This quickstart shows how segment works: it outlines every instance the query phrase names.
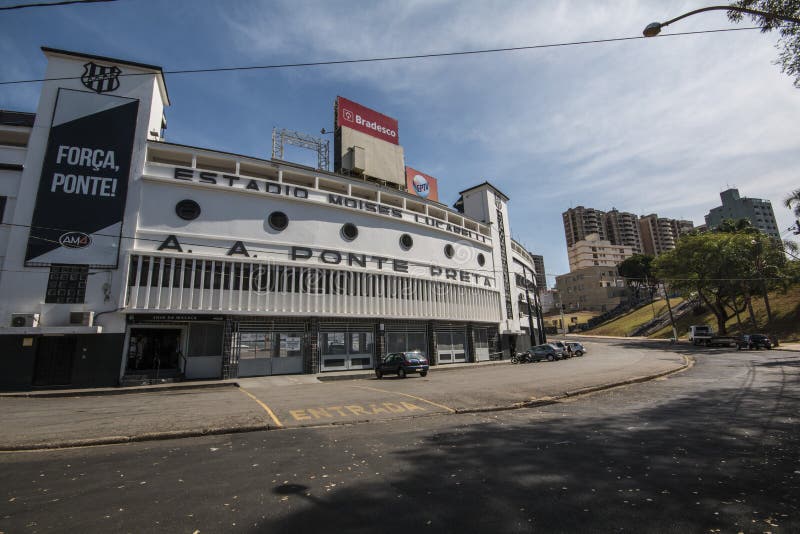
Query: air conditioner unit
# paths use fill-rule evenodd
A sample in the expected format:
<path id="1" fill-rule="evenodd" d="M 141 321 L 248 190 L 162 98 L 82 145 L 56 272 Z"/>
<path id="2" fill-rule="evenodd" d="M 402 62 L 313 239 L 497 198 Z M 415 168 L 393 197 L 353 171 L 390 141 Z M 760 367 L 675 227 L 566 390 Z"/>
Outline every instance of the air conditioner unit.
<path id="1" fill-rule="evenodd" d="M 90 311 L 91 312 L 70 312 L 70 319 L 69 321 L 70 325 L 83 326 L 93 326 L 94 312 Z"/>
<path id="2" fill-rule="evenodd" d="M 39 327 L 39 322 L 40 314 L 36 313 L 12 313 L 11 326 L 14 327 Z"/>

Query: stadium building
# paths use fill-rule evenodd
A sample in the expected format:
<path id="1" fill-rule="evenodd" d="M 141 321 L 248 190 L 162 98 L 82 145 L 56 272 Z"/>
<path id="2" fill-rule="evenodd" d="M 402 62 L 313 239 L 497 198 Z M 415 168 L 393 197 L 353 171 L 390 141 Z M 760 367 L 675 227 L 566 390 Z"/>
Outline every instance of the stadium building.
<path id="1" fill-rule="evenodd" d="M 487 181 L 462 191 L 454 209 L 439 202 L 436 179 L 406 166 L 397 121 L 344 98 L 335 102 L 334 172 L 273 158 L 264 159 L 165 142 L 165 109 L 170 103 L 162 70 L 154 66 L 43 47 L 48 64 L 36 113 L 4 112 L 0 113 L 0 324 L 0 387 L 5 389 L 39 387 L 88 387 L 186 379 L 210 379 L 368 369 L 389 352 L 420 349 L 436 365 L 488 360 L 507 347 L 519 349 L 540 341 L 533 257 L 510 237 L 508 197 Z"/>

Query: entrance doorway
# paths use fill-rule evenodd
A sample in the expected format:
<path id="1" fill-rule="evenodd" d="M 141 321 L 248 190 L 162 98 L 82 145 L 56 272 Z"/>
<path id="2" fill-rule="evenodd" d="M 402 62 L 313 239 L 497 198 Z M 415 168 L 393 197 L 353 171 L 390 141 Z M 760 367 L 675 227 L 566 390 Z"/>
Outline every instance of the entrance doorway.
<path id="1" fill-rule="evenodd" d="M 125 375 L 141 375 L 158 378 L 167 378 L 176 376 L 179 370 L 181 351 L 181 329 L 153 328 L 131 328 Z"/>
<path id="2" fill-rule="evenodd" d="M 319 332 L 319 346 L 321 361 L 321 371 L 329 371 L 355 369 L 368 369 L 373 367 L 374 337 L 373 332 L 363 331 L 355 331 L 341 332 Z"/>
<path id="3" fill-rule="evenodd" d="M 46 386 L 69 385 L 72 381 L 72 369 L 77 339 L 73 336 L 61 336 L 57 337 L 41 337 L 38 342 L 36 356 L 33 386 Z"/>
<path id="4" fill-rule="evenodd" d="M 464 328 L 440 331 L 436 331 L 437 347 L 438 364 L 461 363 L 466 362 L 466 333 Z"/>
<path id="5" fill-rule="evenodd" d="M 474 328 L 475 348 L 475 355 L 476 361 L 490 361 L 490 355 L 488 339 L 488 328 Z"/>
<path id="6" fill-rule="evenodd" d="M 240 324 L 240 331 L 234 333 L 232 341 L 232 349 L 238 362 L 238 377 L 264 376 L 282 374 L 297 374 L 303 372 L 303 351 L 305 336 L 304 331 L 287 329 L 278 331 L 262 329 L 253 329 L 246 332 Z"/>

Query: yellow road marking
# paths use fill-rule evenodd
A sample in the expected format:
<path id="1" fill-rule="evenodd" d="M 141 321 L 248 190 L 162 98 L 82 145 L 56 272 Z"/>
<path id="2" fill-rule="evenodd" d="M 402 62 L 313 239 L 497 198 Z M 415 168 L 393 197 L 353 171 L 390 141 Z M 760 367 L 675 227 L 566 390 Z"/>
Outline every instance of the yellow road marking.
<path id="1" fill-rule="evenodd" d="M 347 417 L 351 415 L 364 417 L 381 414 L 394 414 L 417 411 L 424 411 L 426 409 L 410 402 L 400 401 L 395 403 L 390 402 L 380 403 L 371 403 L 368 405 L 356 405 L 356 404 L 336 406 L 330 406 L 311 408 L 289 410 L 290 415 L 297 421 L 308 420 L 330 419 L 335 418 L 337 413 L 340 417 Z"/>
<path id="2" fill-rule="evenodd" d="M 251 398 L 256 402 L 265 410 L 279 428 L 284 426 L 272 410 L 264 403 L 255 396 L 240 386 L 238 389 Z"/>
<path id="3" fill-rule="evenodd" d="M 374 388 L 365 386 L 351 386 L 351 387 L 363 389 L 371 390 L 379 392 L 392 394 L 405 396 L 411 398 L 442 408 L 452 413 L 456 413 L 456 410 L 447 406 L 419 397 L 413 395 Z"/>

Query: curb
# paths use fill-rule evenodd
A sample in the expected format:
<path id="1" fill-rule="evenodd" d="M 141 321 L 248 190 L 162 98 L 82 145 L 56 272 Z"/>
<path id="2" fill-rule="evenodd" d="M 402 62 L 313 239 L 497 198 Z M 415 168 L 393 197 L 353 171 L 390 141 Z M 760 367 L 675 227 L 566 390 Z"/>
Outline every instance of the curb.
<path id="1" fill-rule="evenodd" d="M 211 428 L 196 430 L 155 432 L 129 436 L 114 436 L 76 440 L 68 440 L 57 442 L 49 442 L 24 445 L 14 445 L 0 448 L 0 453 L 17 452 L 27 452 L 109 445 L 183 438 L 262 431 L 278 429 L 275 425 L 263 424 L 261 425 L 248 425 L 244 426 Z"/>
<path id="2" fill-rule="evenodd" d="M 183 390 L 195 390 L 228 387 L 239 387 L 238 382 L 222 382 L 218 383 L 169 385 L 169 387 L 159 386 L 140 386 L 122 387 L 114 389 L 83 390 L 78 392 L 74 391 L 50 391 L 36 392 L 4 393 L 0 394 L 0 398 L 47 398 L 119 395 L 138 393 L 165 392 Z"/>
<path id="3" fill-rule="evenodd" d="M 347 425 L 367 423 L 374 420 L 366 419 L 321 425 L 317 424 L 300 425 L 289 427 L 280 427 L 268 424 L 210 428 L 197 430 L 157 432 L 128 436 L 115 436 L 23 445 L 14 445 L 0 448 L 0 453 L 30 452 L 109 445 L 184 438 L 263 431 Z M 690 369 L 695 363 L 694 358 L 681 354 L 684 364 L 678 368 L 643 377 L 637 377 L 617 382 L 568 391 L 560 395 L 519 402 L 506 406 L 460 409 L 454 410 L 453 414 L 468 414 L 507 411 L 523 408 L 533 408 L 556 404 L 563 400 L 619 387 L 646 382 Z M 428 414 L 399 418 L 404 419 L 442 415 L 441 413 Z M 239 386 L 238 384 L 223 384 Z"/>
<path id="4" fill-rule="evenodd" d="M 778 347 L 773 347 L 770 350 L 785 352 L 800 352 L 800 347 L 796 348 L 784 348 L 781 346 L 776 346 Z"/>
<path id="5" fill-rule="evenodd" d="M 682 355 L 684 360 L 684 364 L 678 368 L 642 377 L 637 377 L 617 382 L 588 387 L 566 392 L 559 395 L 515 403 L 509 406 L 456 410 L 457 414 L 468 413 L 476 413 L 502 411 L 506 411 L 521 408 L 530 408 L 550 405 L 558 403 L 563 400 L 602 391 L 653 380 L 688 370 L 694 365 L 695 361 L 692 357 Z"/>

